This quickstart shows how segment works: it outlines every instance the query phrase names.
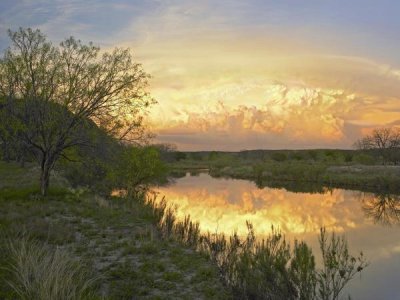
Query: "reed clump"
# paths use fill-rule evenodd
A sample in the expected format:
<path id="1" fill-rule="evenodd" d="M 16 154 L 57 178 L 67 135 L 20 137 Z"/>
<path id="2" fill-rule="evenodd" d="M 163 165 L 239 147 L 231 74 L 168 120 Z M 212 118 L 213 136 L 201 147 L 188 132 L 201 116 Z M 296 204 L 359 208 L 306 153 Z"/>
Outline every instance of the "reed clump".
<path id="1" fill-rule="evenodd" d="M 152 212 L 156 220 L 158 228 L 164 238 L 173 239 L 202 253 L 206 254 L 218 268 L 224 284 L 230 288 L 235 299 L 293 299 L 310 300 L 314 299 L 333 300 L 339 299 L 343 289 L 350 280 L 363 271 L 368 264 L 362 253 L 353 257 L 349 252 L 346 239 L 333 233 L 328 237 L 325 229 L 321 228 L 319 239 L 320 247 L 322 254 L 322 267 L 317 269 L 314 255 L 310 247 L 304 242 L 295 241 L 292 247 L 280 230 L 273 227 L 270 234 L 265 238 L 257 240 L 252 223 L 247 222 L 248 233 L 246 237 L 239 237 L 236 232 L 229 236 L 221 233 L 201 233 L 199 223 L 195 222 L 187 215 L 182 221 L 176 218 L 175 209 L 169 206 L 163 197 L 159 202 L 155 196 L 146 199 L 144 203 Z"/>

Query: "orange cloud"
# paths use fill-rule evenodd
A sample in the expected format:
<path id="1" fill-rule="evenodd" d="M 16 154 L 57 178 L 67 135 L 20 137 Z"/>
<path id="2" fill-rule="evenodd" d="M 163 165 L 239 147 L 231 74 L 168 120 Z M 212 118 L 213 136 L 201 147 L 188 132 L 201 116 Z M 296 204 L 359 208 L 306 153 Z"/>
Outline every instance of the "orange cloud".
<path id="1" fill-rule="evenodd" d="M 181 150 L 209 149 L 238 150 L 245 148 L 277 148 L 350 147 L 361 134 L 363 128 L 389 125 L 400 120 L 400 71 L 362 58 L 323 55 L 310 48 L 290 47 L 290 42 L 284 41 L 286 51 L 277 46 L 282 40 L 266 40 L 238 37 L 235 43 L 226 39 L 208 39 L 200 36 L 197 40 L 162 41 L 143 47 L 142 52 L 148 49 L 144 65 L 154 76 L 151 91 L 160 104 L 153 109 L 151 122 L 160 142 L 175 142 Z"/>

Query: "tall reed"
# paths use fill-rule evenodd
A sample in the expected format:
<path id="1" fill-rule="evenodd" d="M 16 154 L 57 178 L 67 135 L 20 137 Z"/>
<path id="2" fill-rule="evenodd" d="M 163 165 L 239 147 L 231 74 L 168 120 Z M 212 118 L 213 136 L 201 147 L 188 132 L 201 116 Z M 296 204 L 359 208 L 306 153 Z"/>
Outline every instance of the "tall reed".
<path id="1" fill-rule="evenodd" d="M 257 239 L 255 235 L 253 225 L 247 221 L 248 232 L 246 237 L 242 238 L 235 233 L 229 236 L 219 233 L 201 233 L 199 223 L 192 221 L 189 215 L 182 220 L 176 218 L 175 209 L 167 204 L 165 198 L 158 202 L 155 195 L 143 201 L 152 211 L 162 236 L 169 239 L 173 239 L 207 255 L 218 268 L 224 282 L 232 291 L 235 299 L 293 299 L 310 300 L 315 299 L 334 300 L 339 299 L 345 285 L 368 265 L 362 253 L 355 257 L 349 254 L 348 246 L 344 237 L 338 237 L 333 233 L 328 240 L 325 228 L 321 229 L 319 240 L 323 259 L 323 265 L 321 269 L 316 268 L 315 259 L 311 249 L 306 243 L 295 241 L 293 249 L 281 231 L 272 227 L 271 233 L 265 239 Z"/>

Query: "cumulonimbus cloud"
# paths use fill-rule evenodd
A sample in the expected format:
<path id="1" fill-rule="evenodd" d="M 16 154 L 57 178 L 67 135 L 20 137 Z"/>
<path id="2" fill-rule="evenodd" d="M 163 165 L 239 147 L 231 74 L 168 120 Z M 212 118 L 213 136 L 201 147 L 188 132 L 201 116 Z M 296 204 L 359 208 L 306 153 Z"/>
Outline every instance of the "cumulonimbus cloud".
<path id="1" fill-rule="evenodd" d="M 187 57 L 182 61 L 178 60 L 171 64 L 180 67 L 171 77 L 170 71 L 171 65 L 163 65 L 164 71 L 160 69 L 154 83 L 154 92 L 160 103 L 156 116 L 156 129 L 159 141 L 176 143 L 181 149 L 210 149 L 235 150 L 257 148 L 279 148 L 352 147 L 354 141 L 362 135 L 365 129 L 376 126 L 388 126 L 400 120 L 400 81 L 398 70 L 360 58 L 327 56 L 282 57 L 272 56 L 265 58 L 260 52 L 254 52 L 252 57 L 245 52 L 229 53 L 219 62 L 210 63 L 205 61 L 201 67 Z"/>

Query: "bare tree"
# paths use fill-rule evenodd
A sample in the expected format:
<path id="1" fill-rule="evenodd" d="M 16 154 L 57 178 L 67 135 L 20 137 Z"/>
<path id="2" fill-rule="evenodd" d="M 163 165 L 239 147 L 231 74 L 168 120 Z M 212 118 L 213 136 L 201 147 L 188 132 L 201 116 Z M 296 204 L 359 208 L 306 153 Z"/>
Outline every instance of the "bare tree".
<path id="1" fill-rule="evenodd" d="M 379 194 L 375 195 L 364 195 L 362 199 L 362 208 L 367 216 L 375 221 L 375 223 L 380 223 L 384 225 L 396 225 L 400 224 L 400 196 L 396 195 L 384 194 Z"/>
<path id="2" fill-rule="evenodd" d="M 112 52 L 100 53 L 100 49 L 91 43 L 85 44 L 71 37 L 62 42 L 59 46 L 53 46 L 39 30 L 26 29 L 20 28 L 17 32 L 8 31 L 12 46 L 5 51 L 0 63 L 0 97 L 6 99 L 7 114 L 12 115 L 22 129 L 21 139 L 33 149 L 38 157 L 41 168 L 41 176 L 40 181 L 41 193 L 45 195 L 49 185 L 50 172 L 59 158 L 64 155 L 66 149 L 85 144 L 87 140 L 82 133 L 85 126 L 94 124 L 117 138 L 133 141 L 146 137 L 142 122 L 143 113 L 153 102 L 145 90 L 149 76 L 143 70 L 140 64 L 134 62 L 130 50 L 115 48 Z"/>
<path id="3" fill-rule="evenodd" d="M 378 128 L 373 130 L 372 134 L 366 136 L 358 140 L 355 144 L 355 148 L 362 150 L 376 150 L 382 158 L 384 163 L 391 161 L 397 163 L 398 153 L 400 149 L 400 130 L 396 128 Z"/>

